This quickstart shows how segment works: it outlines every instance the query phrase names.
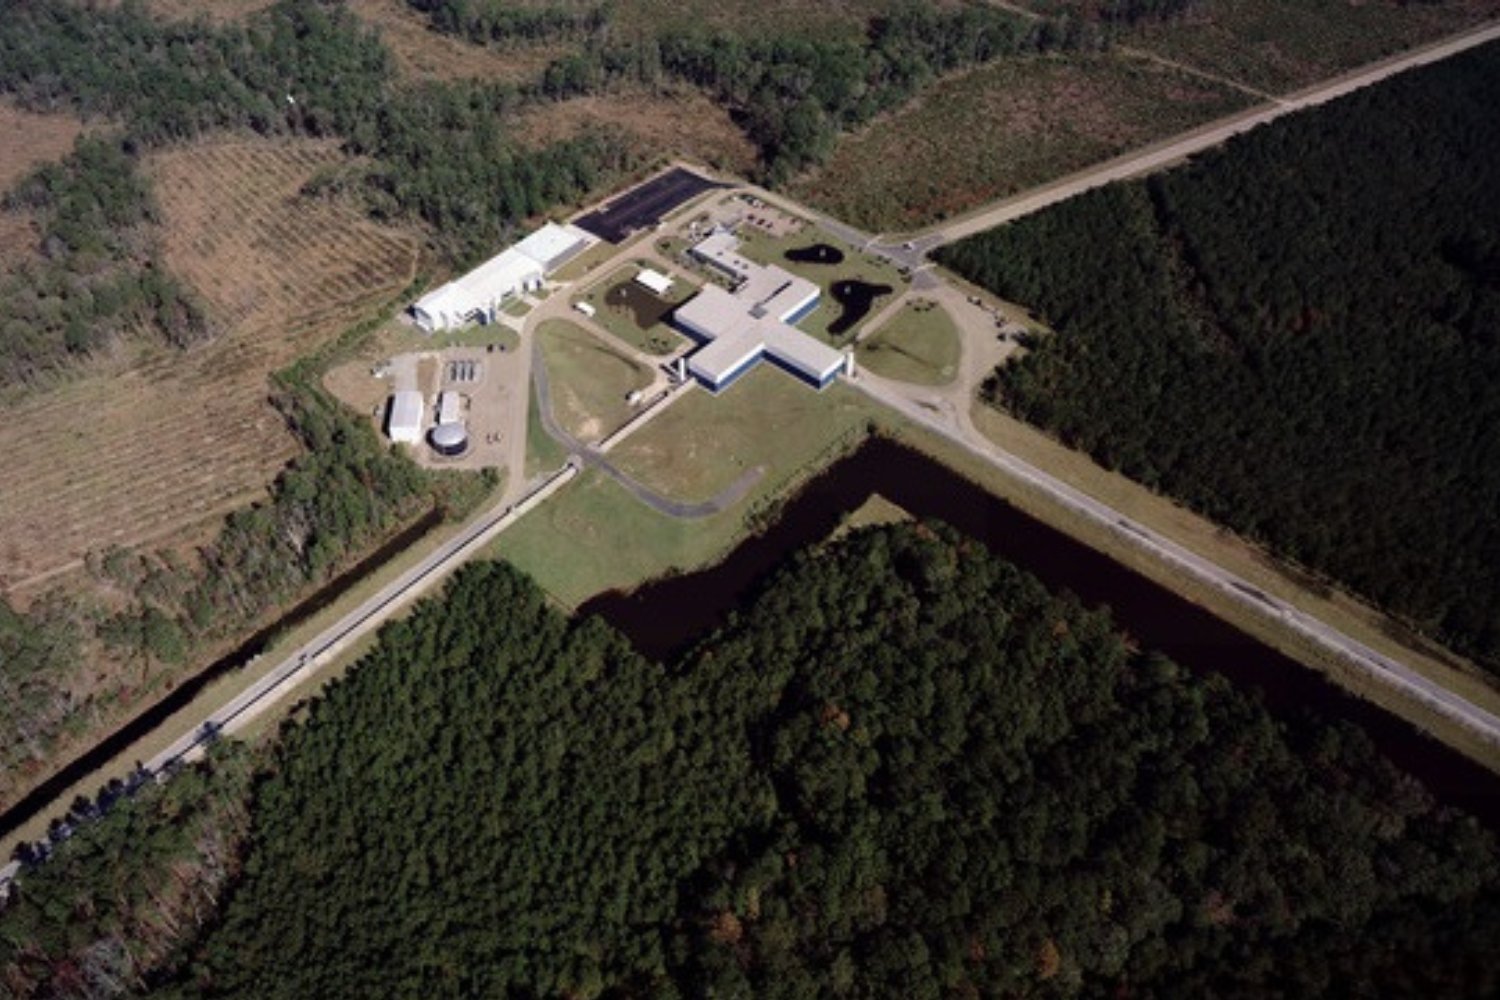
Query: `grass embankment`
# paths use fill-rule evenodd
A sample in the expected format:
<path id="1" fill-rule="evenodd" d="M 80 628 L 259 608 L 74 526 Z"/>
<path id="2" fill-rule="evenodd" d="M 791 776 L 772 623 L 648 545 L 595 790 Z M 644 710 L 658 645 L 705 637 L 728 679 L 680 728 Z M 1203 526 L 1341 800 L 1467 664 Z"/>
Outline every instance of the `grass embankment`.
<path id="1" fill-rule="evenodd" d="M 1228 86 L 1138 57 L 1116 52 L 1003 60 L 943 79 L 913 103 L 842 139 L 828 163 L 794 183 L 791 193 L 837 217 L 873 231 L 902 231 L 935 222 L 1248 107 L 1255 99 Z"/>
<path id="2" fill-rule="evenodd" d="M 626 400 L 630 394 L 651 385 L 652 373 L 632 359 L 610 348 L 598 338 L 574 324 L 563 320 L 547 320 L 541 324 L 536 334 L 549 375 L 554 419 L 579 440 L 596 442 L 626 422 L 635 410 Z"/>
<path id="3" fill-rule="evenodd" d="M 935 386 L 949 384 L 956 376 L 961 355 L 961 342 L 957 327 L 944 309 L 932 300 L 915 299 L 904 304 L 896 315 L 872 334 L 860 342 L 856 350 L 857 362 L 882 377 L 923 385 Z"/>
<path id="4" fill-rule="evenodd" d="M 1500 694 L 1473 669 L 1446 651 L 1431 649 L 1403 634 L 1380 613 L 1321 582 L 1300 575 L 1244 539 L 1092 461 L 1033 428 L 985 405 L 973 406 L 974 422 L 990 439 L 1017 456 L 1048 471 L 1150 529 L 1202 555 L 1270 595 L 1280 598 L 1358 641 L 1414 669 L 1491 712 L 1500 713 Z M 1500 747 L 1482 741 L 1467 730 L 1421 706 L 1413 704 L 1369 676 L 1220 591 L 1188 578 L 1146 554 L 1116 531 L 1060 508 L 1056 503 L 948 441 L 910 426 L 891 422 L 884 427 L 1026 511 L 1206 609 L 1260 641 L 1322 673 L 1347 690 L 1402 717 L 1489 768 L 1500 773 Z"/>
<path id="5" fill-rule="evenodd" d="M 640 482 L 676 500 L 696 501 L 710 498 L 737 481 L 748 469 L 764 470 L 747 495 L 725 512 L 699 519 L 676 519 L 653 511 L 602 474 L 590 471 L 521 521 L 498 540 L 492 551 L 527 572 L 561 603 L 574 608 L 602 590 L 631 587 L 675 569 L 687 571 L 713 562 L 749 533 L 757 519 L 801 481 L 819 470 L 860 436 L 879 408 L 861 394 L 838 383 L 819 395 L 784 373 L 761 365 L 720 396 L 691 391 L 613 451 L 610 457 Z"/>
<path id="6" fill-rule="evenodd" d="M 642 267 L 652 267 L 649 262 L 635 261 L 616 268 L 603 280 L 592 285 L 583 294 L 574 296 L 572 303 L 587 302 L 596 312 L 591 319 L 625 344 L 641 352 L 658 356 L 670 354 L 684 343 L 684 338 L 668 324 L 667 318 L 671 310 L 691 297 L 697 289 L 696 285 L 676 276 L 666 296 L 656 296 L 633 280 Z"/>

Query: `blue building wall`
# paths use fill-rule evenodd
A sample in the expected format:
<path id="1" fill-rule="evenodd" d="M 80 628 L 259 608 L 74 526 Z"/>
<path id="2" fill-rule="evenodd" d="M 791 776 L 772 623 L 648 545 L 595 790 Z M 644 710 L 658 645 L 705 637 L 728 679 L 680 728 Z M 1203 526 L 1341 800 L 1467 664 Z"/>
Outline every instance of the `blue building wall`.
<path id="1" fill-rule="evenodd" d="M 819 291 L 807 304 L 789 316 L 785 321 L 790 325 L 794 325 L 799 322 L 813 311 L 821 301 L 821 291 Z"/>
<path id="2" fill-rule="evenodd" d="M 758 351 L 747 359 L 716 382 L 701 377 L 694 373 L 694 377 L 702 384 L 716 393 L 726 388 L 755 366 L 764 357 L 764 353 Z"/>
<path id="3" fill-rule="evenodd" d="M 837 368 L 825 378 L 820 380 L 809 375 L 800 369 L 786 363 L 772 355 L 766 355 L 765 358 L 769 363 L 805 383 L 819 390 L 823 389 L 835 379 L 840 369 Z"/>

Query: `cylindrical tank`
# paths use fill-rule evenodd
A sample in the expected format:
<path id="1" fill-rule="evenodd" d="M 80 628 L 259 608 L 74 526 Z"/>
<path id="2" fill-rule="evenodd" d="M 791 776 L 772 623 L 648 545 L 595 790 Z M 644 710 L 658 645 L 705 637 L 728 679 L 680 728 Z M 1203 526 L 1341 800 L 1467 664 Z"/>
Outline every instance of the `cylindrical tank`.
<path id="1" fill-rule="evenodd" d="M 458 423 L 437 424 L 429 434 L 429 442 L 434 451 L 440 455 L 451 457 L 462 455 L 468 448 L 468 437 L 465 425 Z"/>

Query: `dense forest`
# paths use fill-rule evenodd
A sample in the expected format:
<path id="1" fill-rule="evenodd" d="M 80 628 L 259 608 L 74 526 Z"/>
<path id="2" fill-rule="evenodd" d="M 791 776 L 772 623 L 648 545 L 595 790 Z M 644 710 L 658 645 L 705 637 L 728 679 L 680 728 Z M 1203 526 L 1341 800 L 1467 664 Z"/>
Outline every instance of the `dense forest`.
<path id="1" fill-rule="evenodd" d="M 1418 628 L 1500 672 L 1500 185 L 1499 46 L 1491 45 L 1249 133 L 1188 166 L 1142 182 L 1097 191 L 943 251 L 943 262 L 1001 295 L 1035 308 L 1058 332 L 997 373 L 989 387 L 992 400 L 1147 485 L 1180 498 L 1209 516 L 1360 592 Z"/>
<path id="2" fill-rule="evenodd" d="M 501 564 L 468 566 L 442 596 L 382 630 L 380 644 L 286 731 L 254 793 L 248 854 L 226 906 L 160 996 L 473 996 L 1203 996 L 1485 995 L 1500 987 L 1500 856 L 1494 836 L 1389 766 L 1350 725 L 1275 722 L 1255 698 L 1130 646 L 1105 613 L 1087 610 L 940 526 L 868 529 L 798 559 L 729 627 L 675 664 L 650 663 L 598 619 L 568 620 L 528 581 Z"/>
<path id="3" fill-rule="evenodd" d="M 9 997 L 105 998 L 126 995 L 144 987 L 147 974 L 167 962 L 186 936 L 214 914 L 219 896 L 239 870 L 240 852 L 249 824 L 249 793 L 257 756 L 242 743 L 218 743 L 203 762 L 180 770 L 168 784 L 139 786 L 129 795 L 123 782 L 106 789 L 106 797 L 117 802 L 108 814 L 82 826 L 48 864 L 27 872 L 24 892 L 0 911 L 0 994 Z"/>

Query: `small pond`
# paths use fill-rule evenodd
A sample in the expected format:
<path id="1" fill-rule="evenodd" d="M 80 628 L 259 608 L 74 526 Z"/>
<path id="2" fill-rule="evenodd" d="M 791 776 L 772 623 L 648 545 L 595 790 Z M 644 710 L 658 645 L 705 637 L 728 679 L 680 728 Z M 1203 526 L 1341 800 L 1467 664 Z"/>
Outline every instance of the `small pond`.
<path id="1" fill-rule="evenodd" d="M 828 328 L 828 334 L 835 336 L 841 336 L 850 331 L 868 315 L 875 300 L 881 296 L 891 294 L 894 290 L 891 285 L 870 283 L 855 279 L 836 282 L 831 289 L 832 297 L 842 308 L 842 313 Z"/>
<path id="2" fill-rule="evenodd" d="M 842 263 L 845 259 L 844 253 L 840 249 L 828 244 L 820 243 L 809 246 L 788 250 L 783 254 L 787 260 L 800 263 L 835 265 Z"/>

